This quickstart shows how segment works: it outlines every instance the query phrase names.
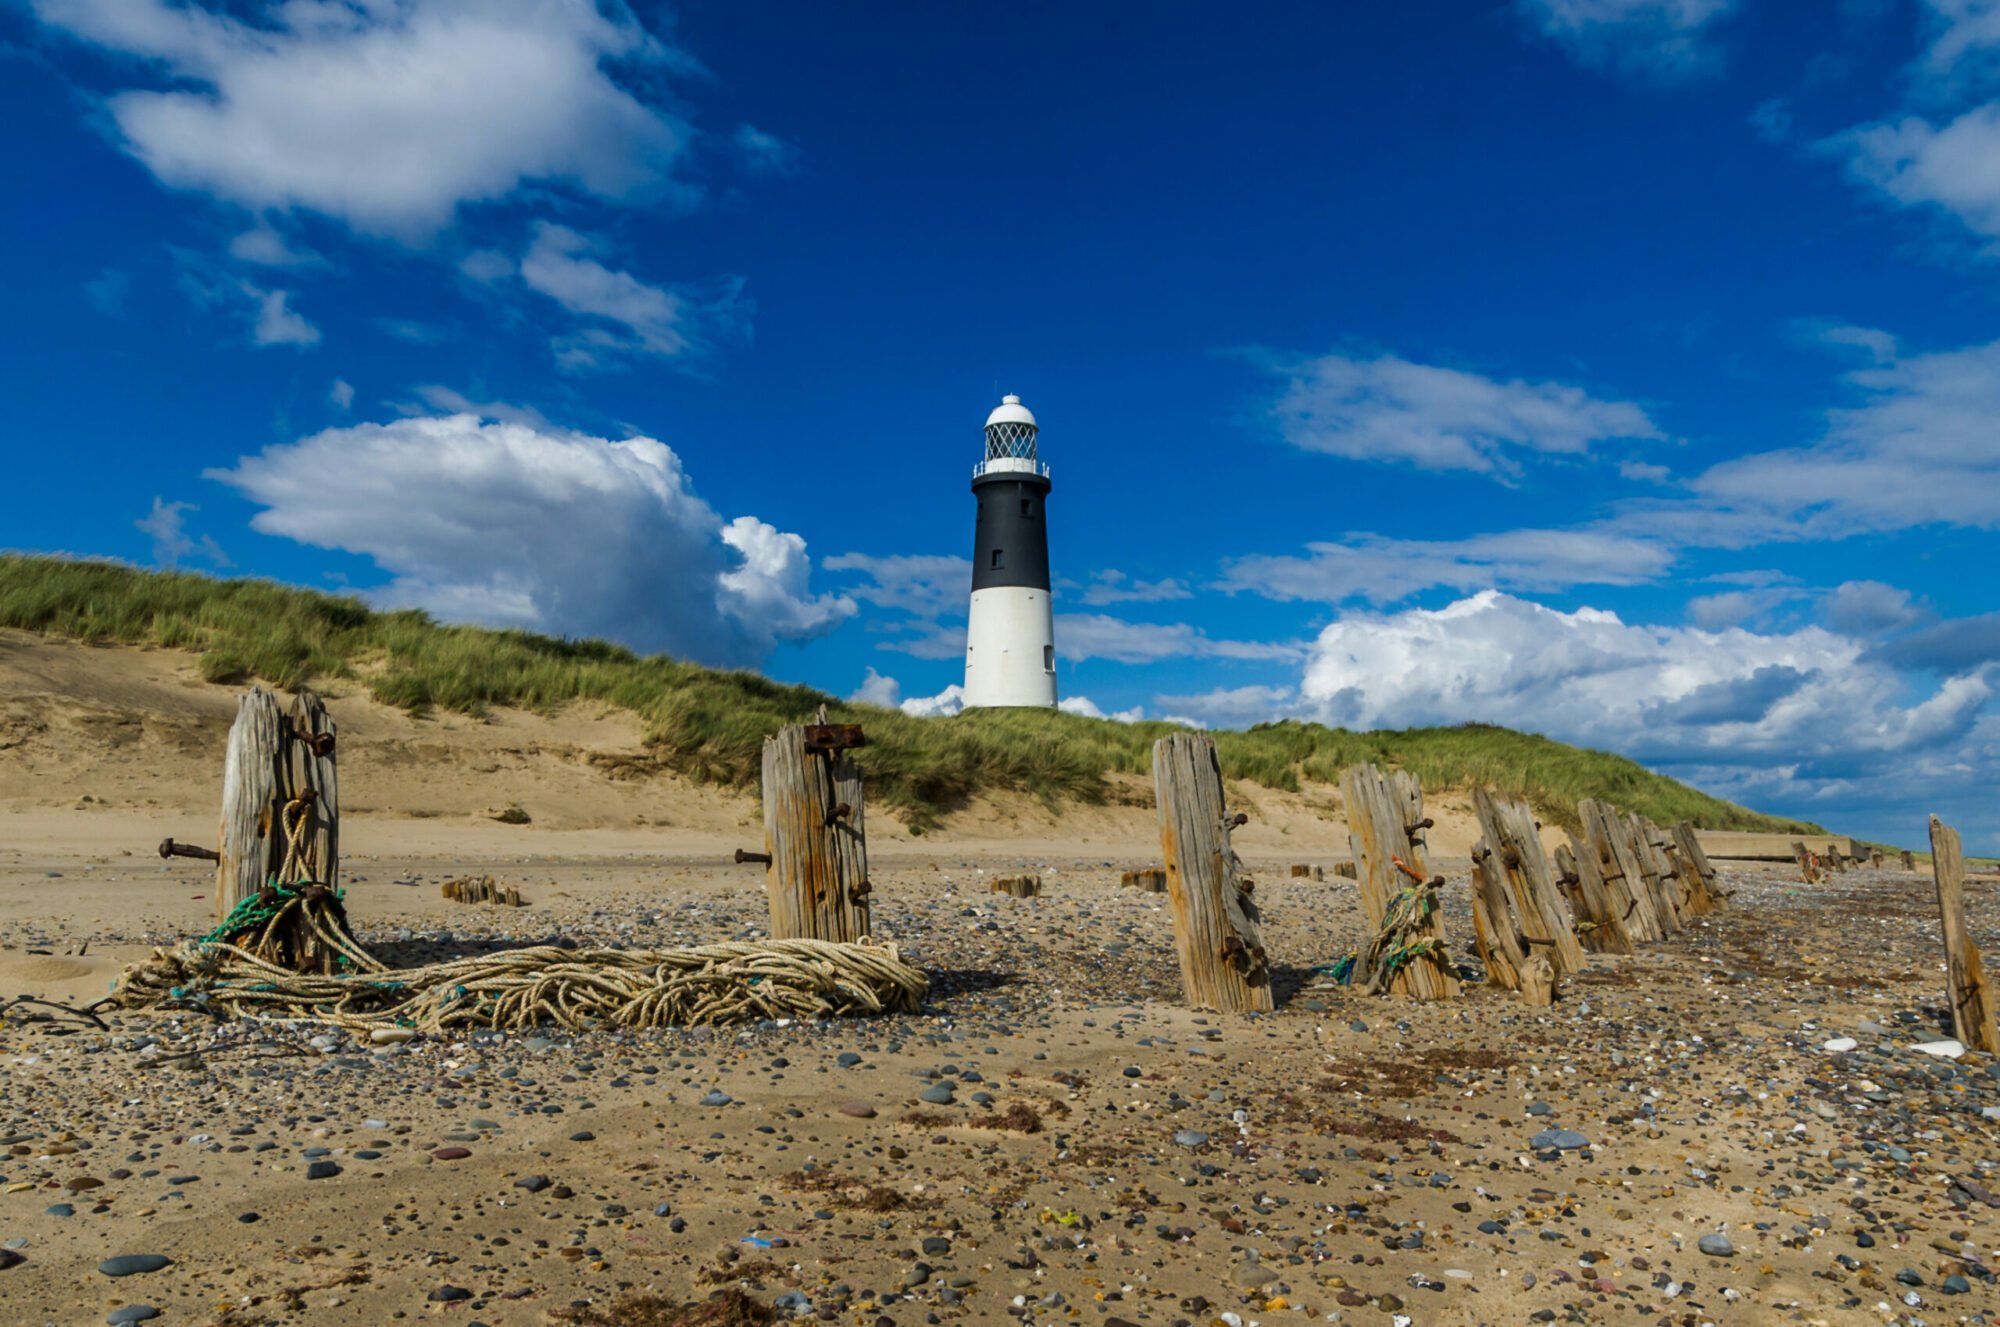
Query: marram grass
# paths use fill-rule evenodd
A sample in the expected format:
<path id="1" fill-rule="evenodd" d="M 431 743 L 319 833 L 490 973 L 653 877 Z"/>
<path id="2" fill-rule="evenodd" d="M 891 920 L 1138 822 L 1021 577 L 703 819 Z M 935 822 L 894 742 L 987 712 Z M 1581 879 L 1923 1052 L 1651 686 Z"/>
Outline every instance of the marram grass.
<path id="1" fill-rule="evenodd" d="M 1106 800 L 1112 773 L 1149 774 L 1151 744 L 1174 726 L 1156 722 L 1126 724 L 1041 710 L 976 710 L 951 718 L 916 718 L 742 672 L 715 670 L 606 643 L 438 624 L 419 611 L 375 611 L 358 600 L 253 580 L 138 570 L 110 563 L 0 553 L 0 626 L 85 641 L 171 647 L 196 653 L 204 677 L 223 684 L 259 680 L 284 689 L 336 678 L 364 687 L 378 700 L 413 712 L 441 709 L 479 715 L 492 706 L 547 711 L 582 700 L 631 710 L 663 764 L 697 780 L 742 788 L 757 786 L 763 736 L 826 705 L 834 721 L 862 723 L 869 734 L 865 760 L 871 794 L 920 829 L 985 792 L 1024 791 L 1052 805 Z M 1214 734 L 1229 779 L 1297 792 L 1303 783 L 1333 784 L 1344 767 L 1363 760 L 1413 771 L 1430 790 L 1486 785 L 1523 795 L 1549 823 L 1576 828 L 1576 799 L 1596 796 L 1665 824 L 1685 819 L 1701 827 L 1816 834 L 1817 826 L 1747 811 L 1621 758 L 1490 725 L 1360 732 L 1289 721 Z"/>

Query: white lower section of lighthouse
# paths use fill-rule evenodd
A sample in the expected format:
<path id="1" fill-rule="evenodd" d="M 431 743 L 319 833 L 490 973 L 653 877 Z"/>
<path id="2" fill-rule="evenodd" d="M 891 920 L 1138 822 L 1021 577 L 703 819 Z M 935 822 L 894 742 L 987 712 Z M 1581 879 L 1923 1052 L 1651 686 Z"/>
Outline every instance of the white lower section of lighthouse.
<path id="1" fill-rule="evenodd" d="M 998 586 L 973 591 L 970 604 L 963 704 L 967 707 L 1055 707 L 1057 700 L 1052 601 L 1048 590 L 1022 586 Z"/>

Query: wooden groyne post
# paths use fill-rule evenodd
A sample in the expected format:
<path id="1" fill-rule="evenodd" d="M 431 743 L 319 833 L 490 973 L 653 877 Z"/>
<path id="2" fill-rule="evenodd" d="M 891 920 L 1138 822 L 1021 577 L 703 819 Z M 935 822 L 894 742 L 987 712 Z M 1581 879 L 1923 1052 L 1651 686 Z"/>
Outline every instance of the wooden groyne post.
<path id="1" fill-rule="evenodd" d="M 1225 809 L 1222 778 L 1213 739 L 1206 733 L 1180 732 L 1157 740 L 1153 750 L 1153 771 L 1167 889 L 1187 1001 L 1191 1007 L 1227 1012 L 1268 1011 L 1274 1007 L 1268 964 L 1261 939 L 1251 883 L 1230 843 L 1231 831 L 1243 820 Z"/>
<path id="2" fill-rule="evenodd" d="M 846 753 L 866 743 L 859 726 L 819 723 L 788 726 L 765 740 L 762 752 L 762 794 L 765 828 L 764 858 L 773 939 L 813 939 L 850 943 L 870 935 L 871 909 L 865 838 L 862 770 Z M 738 861 L 754 860 L 760 855 L 738 853 Z"/>
<path id="3" fill-rule="evenodd" d="M 1964 867 L 1960 836 L 1933 815 L 1928 820 L 1947 965 L 1948 1001 L 1951 1008 L 1955 1038 L 1969 1048 L 2000 1055 L 2000 1031 L 1996 1031 L 1994 992 L 1979 951 L 1966 925 L 1963 893 Z"/>
<path id="4" fill-rule="evenodd" d="M 257 894 L 272 879 L 289 886 L 304 878 L 337 888 L 339 848 L 336 726 L 318 695 L 301 690 L 287 714 L 274 694 L 258 687 L 243 695 L 228 739 L 218 840 L 215 915 L 220 924 L 243 899 Z M 296 839 L 299 855 L 288 872 L 286 860 Z"/>
<path id="5" fill-rule="evenodd" d="M 1523 937 L 1532 951 L 1547 957 L 1556 979 L 1582 971 L 1585 959 L 1566 908 L 1556 890 L 1555 883 L 1531 808 L 1519 800 L 1499 797 L 1483 787 L 1474 792 L 1474 807 L 1491 855 L 1490 867 L 1503 883 Z"/>
<path id="6" fill-rule="evenodd" d="M 1444 950 L 1444 937 L 1436 900 L 1443 878 L 1430 876 L 1423 833 L 1433 824 L 1423 813 L 1421 785 L 1415 776 L 1401 769 L 1388 775 L 1369 763 L 1343 770 L 1341 781 L 1360 896 L 1375 940 L 1362 946 L 1351 984 L 1365 989 L 1374 982 L 1378 965 L 1373 951 L 1382 940 L 1391 909 L 1406 888 L 1412 889 L 1419 919 L 1403 938 L 1405 944 L 1423 947 L 1398 964 L 1387 990 L 1428 1000 L 1458 995 L 1459 983 Z"/>

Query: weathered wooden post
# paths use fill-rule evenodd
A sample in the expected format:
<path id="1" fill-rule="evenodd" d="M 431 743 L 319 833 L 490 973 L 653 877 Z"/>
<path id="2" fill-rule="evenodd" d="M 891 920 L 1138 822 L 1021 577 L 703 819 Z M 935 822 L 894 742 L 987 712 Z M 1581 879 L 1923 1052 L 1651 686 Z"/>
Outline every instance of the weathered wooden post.
<path id="1" fill-rule="evenodd" d="M 1820 877 L 1815 858 L 1803 842 L 1794 840 L 1793 847 L 1794 855 L 1801 869 L 1803 881 L 1808 884 L 1817 883 Z"/>
<path id="2" fill-rule="evenodd" d="M 1592 952 L 1626 954 L 1635 953 L 1635 944 L 1625 922 L 1628 900 L 1621 901 L 1604 880 L 1597 856 L 1586 841 L 1579 843 L 1573 836 L 1570 843 L 1558 846 L 1554 855 L 1557 877 L 1569 898 L 1577 921 L 1576 929 L 1582 947 Z"/>
<path id="3" fill-rule="evenodd" d="M 1718 889 L 1716 872 L 1700 843 L 1691 821 L 1680 821 L 1672 828 L 1671 835 L 1676 852 L 1676 864 L 1687 884 L 1694 911 L 1699 914 L 1711 913 L 1723 907 L 1724 900 Z"/>
<path id="4" fill-rule="evenodd" d="M 311 878 L 334 889 L 338 885 L 339 807 L 336 755 L 337 728 L 319 695 L 309 690 L 300 690 L 295 697 L 285 737 L 284 775 L 279 790 L 286 806 L 282 814 L 288 836 L 297 817 L 305 817 L 300 825 L 300 864 L 310 864 Z"/>
<path id="5" fill-rule="evenodd" d="M 290 778 L 284 718 L 275 695 L 258 686 L 239 698 L 239 710 L 228 737 L 218 843 L 214 915 L 219 925 L 242 899 L 257 894 L 281 865 L 284 846 L 281 791 Z"/>
<path id="6" fill-rule="evenodd" d="M 1955 1038 L 1969 1048 L 2000 1055 L 2000 1033 L 1997 1029 L 1994 994 L 1979 951 L 1966 925 L 1963 892 L 1964 870 L 1960 836 L 1933 815 L 1928 820 L 1947 965 L 1948 999 L 1951 1008 Z"/>
<path id="7" fill-rule="evenodd" d="M 1448 959 L 1437 901 L 1443 878 L 1429 875 L 1423 833 L 1434 823 L 1423 815 L 1421 787 L 1416 777 L 1401 769 L 1387 776 L 1371 764 L 1345 769 L 1341 780 L 1360 897 L 1375 937 L 1361 949 L 1351 982 L 1364 989 L 1375 984 L 1379 961 L 1395 964 L 1386 989 L 1426 1000 L 1456 996 L 1460 986 Z M 1407 888 L 1411 893 L 1397 921 L 1401 934 L 1393 937 L 1385 930 L 1398 899 Z M 1386 943 L 1399 943 L 1400 954 L 1378 953 Z"/>
<path id="8" fill-rule="evenodd" d="M 863 775 L 858 765 L 844 753 L 866 743 L 859 726 L 821 723 L 789 726 L 765 740 L 762 753 L 762 791 L 765 827 L 765 860 L 772 938 L 854 942 L 870 934 L 871 914 L 863 806 Z M 739 860 L 753 860 L 753 855 L 739 854 Z"/>
<path id="9" fill-rule="evenodd" d="M 1510 991 L 1521 990 L 1522 972 L 1528 961 L 1527 939 L 1519 930 L 1498 855 L 1484 838 L 1472 848 L 1472 907 L 1476 947 L 1487 971 L 1488 983 Z"/>
<path id="10" fill-rule="evenodd" d="M 1654 840 L 1656 827 L 1639 813 L 1628 813 L 1619 819 L 1625 832 L 1626 845 L 1639 868 L 1643 895 L 1650 903 L 1665 938 L 1683 929 L 1678 883 Z"/>
<path id="11" fill-rule="evenodd" d="M 1233 1012 L 1273 1009 L 1273 993 L 1250 882 L 1230 844 L 1231 830 L 1244 819 L 1225 811 L 1221 773 L 1213 740 L 1207 733 L 1179 732 L 1157 740 L 1153 749 L 1153 772 L 1168 896 L 1187 1001 L 1191 1007 Z"/>
<path id="12" fill-rule="evenodd" d="M 1902 869 L 1906 872 L 1913 872 L 1917 870 L 1913 852 L 1909 850 L 1901 850 L 1900 856 Z"/>
<path id="13" fill-rule="evenodd" d="M 1486 842 L 1497 856 L 1496 868 L 1505 884 L 1524 939 L 1533 951 L 1546 954 L 1557 979 L 1583 970 L 1585 960 L 1567 909 L 1557 894 L 1549 864 L 1532 811 L 1523 801 L 1499 797 L 1483 787 L 1474 791 L 1474 805 Z"/>
<path id="14" fill-rule="evenodd" d="M 1579 847 L 1578 858 L 1592 857 L 1606 891 L 1628 934 L 1638 943 L 1665 939 L 1666 931 L 1654 907 L 1621 817 L 1611 805 L 1594 799 L 1580 799 L 1577 810 L 1583 824 L 1584 838 Z"/>

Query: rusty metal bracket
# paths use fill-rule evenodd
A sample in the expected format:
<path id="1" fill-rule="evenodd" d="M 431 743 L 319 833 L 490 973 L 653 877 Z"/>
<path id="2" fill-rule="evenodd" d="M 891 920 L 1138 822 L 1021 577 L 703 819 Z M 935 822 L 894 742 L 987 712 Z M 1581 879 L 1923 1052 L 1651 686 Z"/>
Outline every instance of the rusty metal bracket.
<path id="1" fill-rule="evenodd" d="M 838 821 L 844 820 L 851 815 L 852 809 L 848 803 L 842 802 L 829 809 L 825 818 L 824 825 L 830 827 Z"/>
<path id="2" fill-rule="evenodd" d="M 218 852 L 192 845 L 179 844 L 169 837 L 161 842 L 158 851 L 162 859 L 181 857 L 212 861 L 219 861 L 221 856 Z"/>
<path id="3" fill-rule="evenodd" d="M 739 865 L 753 863 L 757 864 L 770 865 L 772 861 L 772 854 L 747 851 L 742 849 L 736 849 L 734 855 L 734 862 Z"/>
<path id="4" fill-rule="evenodd" d="M 858 725 L 848 724 L 821 724 L 803 725 L 803 749 L 809 753 L 831 754 L 850 749 L 862 747 L 867 744 L 862 728 Z"/>

